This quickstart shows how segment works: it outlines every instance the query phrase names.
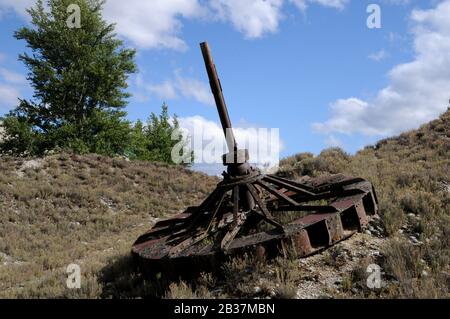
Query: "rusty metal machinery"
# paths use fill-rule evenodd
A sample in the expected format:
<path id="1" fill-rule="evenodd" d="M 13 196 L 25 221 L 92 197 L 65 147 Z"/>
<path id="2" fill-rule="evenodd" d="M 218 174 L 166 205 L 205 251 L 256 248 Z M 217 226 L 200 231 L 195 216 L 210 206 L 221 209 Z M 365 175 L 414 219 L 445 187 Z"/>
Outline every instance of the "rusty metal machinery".
<path id="1" fill-rule="evenodd" d="M 251 253 L 262 259 L 272 258 L 281 254 L 294 253 L 299 257 L 305 257 L 325 249 L 365 228 L 371 216 L 377 213 L 377 199 L 372 184 L 364 179 L 338 175 L 315 178 L 305 176 L 296 182 L 273 175 L 265 175 L 249 164 L 248 151 L 239 149 L 235 140 L 220 81 L 207 43 L 202 43 L 201 48 L 210 83 L 226 139 L 229 153 L 223 156 L 224 164 L 227 168 L 223 180 L 203 203 L 197 207 L 189 207 L 185 212 L 167 220 L 159 222 L 150 230 L 137 239 L 132 248 L 132 252 L 142 272 L 149 274 L 164 273 L 178 276 L 189 275 L 193 272 L 205 271 L 219 268 L 226 257 Z"/>

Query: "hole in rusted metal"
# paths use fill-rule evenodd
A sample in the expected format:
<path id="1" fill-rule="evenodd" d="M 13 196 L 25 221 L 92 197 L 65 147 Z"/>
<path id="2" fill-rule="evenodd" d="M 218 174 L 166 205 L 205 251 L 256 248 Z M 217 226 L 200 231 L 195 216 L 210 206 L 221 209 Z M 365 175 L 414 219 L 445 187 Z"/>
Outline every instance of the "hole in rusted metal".
<path id="1" fill-rule="evenodd" d="M 320 248 L 328 245 L 330 240 L 329 235 L 325 221 L 320 222 L 309 226 L 307 229 L 311 245 L 314 248 Z"/>
<path id="2" fill-rule="evenodd" d="M 370 192 L 363 198 L 363 203 L 365 210 L 367 214 L 372 215 L 376 214 L 376 209 L 374 201 Z"/>
<path id="3" fill-rule="evenodd" d="M 341 216 L 342 223 L 344 230 L 357 231 L 361 228 L 359 217 L 355 206 L 352 206 L 342 213 Z"/>

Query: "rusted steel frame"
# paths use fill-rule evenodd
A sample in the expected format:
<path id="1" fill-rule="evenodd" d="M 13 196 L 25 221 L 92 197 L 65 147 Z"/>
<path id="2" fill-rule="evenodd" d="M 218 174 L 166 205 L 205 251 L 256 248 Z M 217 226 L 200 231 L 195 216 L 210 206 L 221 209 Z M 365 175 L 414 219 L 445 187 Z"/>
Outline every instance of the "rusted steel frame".
<path id="1" fill-rule="evenodd" d="M 202 212 L 209 208 L 214 200 L 217 200 L 218 195 L 222 192 L 223 192 L 223 190 L 218 188 L 215 188 L 213 192 L 203 201 L 197 209 L 196 211 L 197 215 L 202 215 Z"/>
<path id="2" fill-rule="evenodd" d="M 151 231 L 138 238 L 133 248 L 133 254 L 152 271 L 158 270 L 171 272 L 182 271 L 189 274 L 201 267 L 208 265 L 217 268 L 226 255 L 256 250 L 258 256 L 267 252 L 273 257 L 278 254 L 288 241 L 295 242 L 298 249 L 304 256 L 309 255 L 327 247 L 365 227 L 368 221 L 368 213 L 373 214 L 377 212 L 377 198 L 372 185 L 362 179 L 350 177 L 340 174 L 329 177 L 311 178 L 303 178 L 299 183 L 272 175 L 265 176 L 248 164 L 248 153 L 244 150 L 238 151 L 218 74 L 207 43 L 202 43 L 201 48 L 211 87 L 229 150 L 228 156 L 235 158 L 235 164 L 224 162 L 228 169 L 224 176 L 224 180 L 200 206 L 191 209 L 169 221 L 156 224 Z M 312 212 L 286 225 L 282 225 L 273 219 L 272 213 L 278 211 L 299 211 Z M 276 227 L 253 235 L 247 235 L 263 220 Z M 329 205 L 318 205 L 314 202 L 326 198 Z M 205 243 L 204 239 L 214 234 L 214 243 Z M 236 239 L 242 226 L 242 237 Z"/>
<path id="3" fill-rule="evenodd" d="M 226 251 L 233 240 L 238 233 L 242 226 L 245 222 L 245 216 L 241 216 L 241 218 L 239 218 L 239 187 L 240 186 L 236 185 L 233 190 L 233 222 L 231 226 L 233 228 L 227 232 L 223 238 L 221 242 L 221 249 L 225 251 Z"/>
<path id="4" fill-rule="evenodd" d="M 174 241 L 181 236 L 188 234 L 191 231 L 196 227 L 197 227 L 198 223 L 193 223 L 191 224 L 185 229 L 173 234 L 172 237 Z M 215 210 L 210 218 L 210 225 L 217 213 L 221 206 L 226 195 L 226 193 L 222 192 L 219 200 L 215 208 Z M 205 216 L 206 215 L 200 214 L 196 216 L 195 222 L 197 222 L 198 221 L 200 216 L 205 218 Z"/>
<path id="5" fill-rule="evenodd" d="M 160 221 L 155 224 L 152 229 L 142 235 L 138 239 L 138 241 L 141 242 L 146 240 L 155 239 L 167 236 L 171 233 L 180 229 L 186 226 L 190 222 L 194 215 L 193 215 L 198 209 L 198 207 L 189 207 L 182 213 L 178 214 L 173 218 Z"/>
<path id="6" fill-rule="evenodd" d="M 283 231 L 285 231 L 284 230 L 283 226 L 273 219 L 273 217 L 260 197 L 257 193 L 256 189 L 252 184 L 248 184 L 247 187 L 250 192 L 251 195 L 257 203 L 262 213 L 259 212 L 255 210 L 255 212 L 262 216 L 265 221 L 279 229 Z"/>
<path id="7" fill-rule="evenodd" d="M 279 180 L 285 182 L 303 189 L 305 189 L 311 192 L 314 192 L 314 187 L 312 187 L 303 183 L 298 182 L 294 181 L 288 179 L 273 175 L 267 175 L 267 176 L 278 179 Z"/>
<path id="8" fill-rule="evenodd" d="M 235 177 L 227 181 L 225 180 L 219 183 L 218 188 L 224 189 L 227 191 L 231 190 L 234 186 L 239 185 L 245 185 L 250 183 L 254 183 L 264 178 L 264 176 L 259 174 L 255 172 L 249 176 L 247 176 Z"/>
<path id="9" fill-rule="evenodd" d="M 294 243 L 296 252 L 299 254 L 299 257 L 305 257 L 322 250 L 333 245 L 347 236 L 344 233 L 339 213 L 336 213 L 319 220 L 312 224 L 308 225 L 298 233 L 292 236 L 290 240 Z M 317 234 L 318 231 L 326 232 L 328 238 L 320 238 L 318 242 L 318 237 L 324 236 L 322 234 Z M 348 237 L 351 234 L 347 234 Z"/>
<path id="10" fill-rule="evenodd" d="M 230 245 L 233 241 L 243 225 L 244 225 L 245 221 L 246 221 L 245 216 L 243 216 L 237 220 L 236 224 L 232 223 L 232 229 L 226 233 L 221 242 L 221 249 L 225 251 L 227 251 L 228 250 Z"/>
<path id="11" fill-rule="evenodd" d="M 322 206 L 318 205 L 299 205 L 295 206 L 279 206 L 271 210 L 279 212 L 292 211 L 300 211 L 311 212 L 330 213 L 336 212 L 340 211 L 338 210 L 334 207 L 330 205 L 326 205 Z"/>
<path id="12" fill-rule="evenodd" d="M 233 217 L 235 225 L 233 226 L 236 226 L 238 222 L 238 218 L 239 206 L 239 186 L 235 185 L 233 191 L 232 195 L 233 197 Z"/>
<path id="13" fill-rule="evenodd" d="M 300 194 L 295 194 L 289 195 L 291 198 L 297 201 L 302 202 L 314 201 L 327 199 L 331 199 L 350 195 L 366 193 L 365 191 L 358 189 L 345 189 L 339 188 L 341 189 L 334 190 L 330 190 L 316 194 L 314 197 L 306 197 Z"/>
<path id="14" fill-rule="evenodd" d="M 237 146 L 233 131 L 231 122 L 226 105 L 222 90 L 222 87 L 217 72 L 216 67 L 213 60 L 209 46 L 207 42 L 200 43 L 202 53 L 204 60 L 211 88 L 215 101 L 226 140 L 227 140 L 227 145 L 229 149 L 229 152 L 234 152 L 237 148 Z"/>
<path id="15" fill-rule="evenodd" d="M 337 182 L 332 182 L 317 186 L 316 188 L 318 192 L 333 191 L 337 189 L 340 189 L 345 186 L 350 185 L 364 181 L 364 179 L 358 178 L 353 178 L 349 179 L 345 179 L 341 181 Z"/>
<path id="16" fill-rule="evenodd" d="M 138 239 L 139 242 L 142 241 L 148 240 L 155 239 L 166 236 L 167 234 L 172 232 L 183 227 L 184 227 L 186 221 L 181 222 L 181 221 L 174 220 L 173 224 L 169 224 L 170 218 L 169 220 L 165 220 L 166 224 L 165 225 L 161 227 L 157 227 L 157 225 L 156 225 L 149 231 L 140 236 Z"/>
<path id="17" fill-rule="evenodd" d="M 132 250 L 135 253 L 139 253 L 143 250 L 148 247 L 150 247 L 156 242 L 165 242 L 169 237 L 170 236 L 166 236 L 156 239 L 143 241 L 134 243 Z"/>
<path id="18" fill-rule="evenodd" d="M 150 232 L 148 232 L 140 236 L 136 242 L 137 243 L 138 243 L 150 240 L 159 239 L 165 237 L 169 237 L 171 236 L 167 234 L 171 234 L 174 231 L 184 226 L 183 224 L 177 224 L 176 226 L 172 227 L 166 227 L 162 229 L 156 229 Z"/>
<path id="19" fill-rule="evenodd" d="M 314 197 L 316 194 L 307 190 L 301 188 L 297 186 L 285 182 L 269 176 L 266 176 L 262 179 L 264 180 L 281 187 L 303 194 Z"/>
<path id="20" fill-rule="evenodd" d="M 219 203 L 217 202 L 222 202 L 224 198 L 226 193 L 222 189 L 216 188 L 210 196 L 200 205 L 196 211 L 196 213 L 193 217 L 193 220 L 189 223 L 191 224 L 187 227 L 187 231 L 191 230 L 199 224 L 197 223 L 200 219 L 205 217 L 204 212 L 208 210 L 212 207 L 216 207 L 213 205 Z"/>
<path id="21" fill-rule="evenodd" d="M 178 214 L 171 218 L 172 219 L 158 221 L 153 227 L 154 229 L 167 227 L 172 225 L 176 223 L 184 222 L 190 218 L 192 218 L 192 213 L 196 211 L 199 207 L 189 207 L 182 213 Z"/>
<path id="22" fill-rule="evenodd" d="M 168 254 L 169 257 L 175 257 L 191 246 L 203 240 L 210 235 L 209 234 L 209 233 L 205 231 L 195 237 L 191 237 L 171 248 Z"/>
<path id="23" fill-rule="evenodd" d="M 260 181 L 259 180 L 256 184 L 260 186 L 272 194 L 281 199 L 287 202 L 292 205 L 297 206 L 300 204 L 296 202 L 296 201 L 287 196 L 283 193 L 275 189 L 269 185 L 264 182 Z"/>
<path id="24" fill-rule="evenodd" d="M 252 184 L 248 184 L 246 185 L 252 196 L 254 198 L 263 214 L 266 218 L 273 218 L 271 214 L 267 208 L 265 204 L 259 195 L 257 190 Z"/>
<path id="25" fill-rule="evenodd" d="M 215 218 L 223 203 L 226 194 L 224 193 L 223 192 L 220 200 L 212 216 L 209 224 L 206 230 L 202 231 L 198 236 L 191 237 L 180 243 L 170 249 L 169 256 L 173 257 L 177 255 L 186 249 L 190 246 L 194 245 L 208 237 L 210 235 L 210 231 L 212 226 L 215 221 Z"/>

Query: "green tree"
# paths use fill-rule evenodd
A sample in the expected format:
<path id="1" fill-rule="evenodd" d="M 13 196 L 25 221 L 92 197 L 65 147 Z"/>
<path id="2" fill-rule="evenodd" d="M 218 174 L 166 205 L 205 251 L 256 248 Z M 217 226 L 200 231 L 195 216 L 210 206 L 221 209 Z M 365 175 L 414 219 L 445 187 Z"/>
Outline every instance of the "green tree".
<path id="1" fill-rule="evenodd" d="M 190 165 L 193 161 L 194 157 L 194 153 L 189 149 L 188 145 L 189 141 L 181 134 L 179 123 L 176 115 L 170 118 L 167 105 L 163 104 L 161 113 L 158 115 L 152 112 L 145 126 L 141 121 L 136 122 L 133 129 L 132 145 L 131 146 L 129 156 L 135 159 L 174 164 Z M 174 148 L 177 153 L 179 162 L 174 162 L 173 156 Z"/>
<path id="2" fill-rule="evenodd" d="M 114 25 L 104 22 L 101 13 L 104 0 L 47 0 L 48 10 L 44 9 L 43 0 L 38 0 L 36 6 L 27 10 L 31 17 L 32 27 L 24 27 L 15 32 L 15 37 L 19 40 L 25 40 L 32 54 L 24 53 L 18 57 L 29 69 L 28 78 L 34 91 L 33 99 L 21 100 L 18 106 L 2 119 L 6 137 L 0 147 L 1 151 L 19 154 L 39 154 L 57 148 L 70 148 L 78 152 L 94 152 L 104 154 L 119 154 L 130 144 L 131 130 L 130 123 L 124 120 L 126 113 L 121 110 L 126 106 L 129 95 L 126 91 L 128 76 L 136 71 L 134 50 L 124 48 L 122 41 L 115 38 Z M 74 4 L 80 6 L 81 28 L 70 28 L 67 22 L 69 17 L 68 6 Z"/>

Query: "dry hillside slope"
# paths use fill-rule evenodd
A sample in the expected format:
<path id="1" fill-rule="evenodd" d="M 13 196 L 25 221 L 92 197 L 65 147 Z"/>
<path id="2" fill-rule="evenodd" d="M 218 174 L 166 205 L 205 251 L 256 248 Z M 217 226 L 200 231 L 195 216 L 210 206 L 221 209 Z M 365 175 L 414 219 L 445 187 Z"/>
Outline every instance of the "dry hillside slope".
<path id="1" fill-rule="evenodd" d="M 151 164 L 143 162 L 131 162 L 121 159 L 112 159 L 94 155 L 82 156 L 64 154 L 38 159 L 1 158 L 0 166 L 0 297 L 100 297 L 104 291 L 103 282 L 99 278 L 104 267 L 111 263 L 111 258 L 127 255 L 135 238 L 153 225 L 156 219 L 169 216 L 189 205 L 199 204 L 218 181 L 214 178 L 184 169 L 160 164 Z M 70 291 L 66 287 L 66 266 L 72 263 L 80 264 L 83 277 L 82 289 Z"/>
<path id="2" fill-rule="evenodd" d="M 294 258 L 278 259 L 264 264 L 256 263 L 250 255 L 231 261 L 223 266 L 222 277 L 205 274 L 188 282 L 174 283 L 148 282 L 132 272 L 129 255 L 130 246 L 139 234 L 151 226 L 157 218 L 167 217 L 190 205 L 199 204 L 217 183 L 217 179 L 180 168 L 97 156 L 55 155 L 40 159 L 19 159 L 3 157 L 0 162 L 0 297 L 83 297 L 92 298 L 157 296 L 176 297 L 316 298 L 327 297 L 449 297 L 450 215 L 450 110 L 438 119 L 416 130 L 382 141 L 351 156 L 338 149 L 329 149 L 316 156 L 309 154 L 298 154 L 282 161 L 279 174 L 295 179 L 303 175 L 316 175 L 341 173 L 364 177 L 375 185 L 380 203 L 381 217 L 372 222 L 365 234 L 359 234 L 323 253 L 301 261 Z M 80 264 L 82 271 L 82 289 L 69 291 L 66 286 L 66 266 L 72 263 Z M 377 264 L 383 269 L 383 286 L 379 289 L 369 289 L 366 284 L 368 264 Z M 161 291 L 162 286 L 169 287 L 168 291 Z"/>

